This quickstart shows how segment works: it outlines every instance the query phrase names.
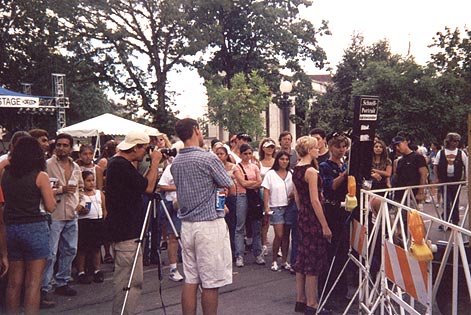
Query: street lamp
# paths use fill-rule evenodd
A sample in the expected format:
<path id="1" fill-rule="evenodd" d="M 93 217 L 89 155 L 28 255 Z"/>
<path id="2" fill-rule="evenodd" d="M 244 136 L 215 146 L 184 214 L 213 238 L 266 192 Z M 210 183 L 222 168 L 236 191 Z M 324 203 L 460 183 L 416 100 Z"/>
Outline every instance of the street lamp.
<path id="1" fill-rule="evenodd" d="M 282 110 L 283 114 L 283 131 L 289 131 L 289 118 L 291 102 L 289 99 L 289 94 L 292 90 L 292 83 L 288 81 L 282 81 L 280 84 L 280 90 L 282 94 L 282 96 L 280 100 L 280 106 Z"/>

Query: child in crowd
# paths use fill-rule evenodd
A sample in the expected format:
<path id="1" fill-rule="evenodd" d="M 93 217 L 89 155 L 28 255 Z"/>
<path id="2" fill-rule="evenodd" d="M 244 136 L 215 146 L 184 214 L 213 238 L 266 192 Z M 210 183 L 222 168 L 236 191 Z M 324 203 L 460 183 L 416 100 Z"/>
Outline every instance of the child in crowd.
<path id="1" fill-rule="evenodd" d="M 78 275 L 78 282 L 82 284 L 90 284 L 91 280 L 86 273 L 86 262 L 89 257 L 92 259 L 93 269 L 93 281 L 99 283 L 104 282 L 104 276 L 101 270 L 101 260 L 100 249 L 103 242 L 103 220 L 106 216 L 105 198 L 103 192 L 95 189 L 95 178 L 93 172 L 89 171 L 83 171 L 82 176 L 84 183 L 84 187 L 83 198 L 78 210 L 79 217 L 78 226 L 79 224 L 78 247 L 77 261 Z"/>

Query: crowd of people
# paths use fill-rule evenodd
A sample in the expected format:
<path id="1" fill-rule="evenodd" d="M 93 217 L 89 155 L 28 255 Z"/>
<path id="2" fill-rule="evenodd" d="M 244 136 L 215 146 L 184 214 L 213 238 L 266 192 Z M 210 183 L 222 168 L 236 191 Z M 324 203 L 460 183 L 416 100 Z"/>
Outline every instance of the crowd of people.
<path id="1" fill-rule="evenodd" d="M 69 285 L 73 277 L 79 284 L 100 283 L 104 281 L 101 263 L 114 263 L 114 296 L 112 314 L 134 314 L 143 283 L 143 266 L 161 263 L 159 253 L 167 248 L 170 267 L 168 276 L 171 281 L 184 281 L 182 292 L 182 314 L 196 314 L 198 286 L 202 289 L 201 301 L 204 314 L 217 314 L 219 288 L 232 283 L 232 267 L 242 268 L 251 261 L 264 267 L 267 257 L 271 260 L 267 269 L 276 272 L 288 271 L 295 275 L 296 299 L 293 310 L 306 314 L 329 314 L 328 308 L 318 309 L 321 288 L 330 288 L 348 258 L 349 238 L 348 214 L 342 204 L 347 193 L 347 155 L 351 142 L 346 134 L 315 128 L 308 135 L 299 137 L 295 142 L 290 132 L 282 132 L 276 141 L 271 138 L 259 139 L 257 148 L 251 146 L 252 137 L 243 132 L 231 137 L 227 144 L 215 138 L 208 149 L 204 148 L 203 134 L 195 120 L 187 118 L 177 122 L 175 130 L 179 140 L 172 144 L 164 133 L 129 132 L 122 142 L 111 140 L 106 143 L 99 158 L 94 158 L 94 148 L 87 144 L 80 145 L 76 161 L 72 158 L 74 139 L 68 134 L 56 135 L 51 149 L 48 132 L 40 129 L 17 132 L 12 136 L 8 155 L 0 157 L 1 190 L 0 245 L 2 276 L 7 274 L 6 311 L 10 314 L 18 314 L 22 304 L 25 314 L 38 314 L 39 308 L 49 308 L 55 305 L 50 293 L 72 297 L 78 292 Z M 432 144 L 430 150 L 422 146 L 415 147 L 402 133 L 393 138 L 390 145 L 377 137 L 372 145 L 370 188 L 377 189 L 454 182 L 465 179 L 468 160 L 466 150 L 460 148 L 461 136 L 451 132 L 444 138 L 444 149 L 437 143 Z M 442 205 L 445 220 L 460 224 L 459 209 L 453 202 L 459 185 L 449 185 L 446 189 L 446 203 Z M 444 190 L 432 190 L 433 196 L 421 187 L 413 190 L 416 203 L 435 201 L 439 206 Z M 345 303 L 348 299 L 348 280 L 344 272 L 333 289 L 332 297 Z M 140 239 L 147 212 L 148 224 L 144 239 Z M 375 211 L 379 211 L 379 200 L 372 199 L 370 206 Z M 268 240 L 269 226 L 273 227 L 274 240 Z M 403 192 L 399 191 L 393 197 L 403 202 Z M 326 279 L 325 275 L 332 263 L 332 278 Z M 25 288 L 24 301 L 20 301 L 21 287 Z M 178 261 L 183 263 L 183 273 L 178 270 Z M 177 149 L 176 157 L 170 151 L 171 147 Z M 138 262 L 132 269 L 136 253 Z"/>

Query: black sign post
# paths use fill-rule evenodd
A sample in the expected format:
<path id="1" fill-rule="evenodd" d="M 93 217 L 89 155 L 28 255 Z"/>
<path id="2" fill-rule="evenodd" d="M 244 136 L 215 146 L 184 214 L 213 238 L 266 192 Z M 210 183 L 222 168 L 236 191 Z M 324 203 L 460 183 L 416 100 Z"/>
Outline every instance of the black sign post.
<path id="1" fill-rule="evenodd" d="M 365 179 L 368 180 L 371 178 L 371 172 L 372 156 L 377 123 L 378 111 L 380 102 L 378 96 L 371 96 L 363 95 L 361 96 L 354 96 L 354 121 L 352 135 L 352 146 L 351 150 L 349 175 L 353 175 L 357 181 L 357 185 L 360 185 Z"/>

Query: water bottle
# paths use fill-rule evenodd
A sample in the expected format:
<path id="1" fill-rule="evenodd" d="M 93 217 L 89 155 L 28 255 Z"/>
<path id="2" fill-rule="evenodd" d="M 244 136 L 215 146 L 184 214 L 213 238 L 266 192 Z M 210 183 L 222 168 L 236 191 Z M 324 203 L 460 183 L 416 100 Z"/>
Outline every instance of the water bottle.
<path id="1" fill-rule="evenodd" d="M 224 208 L 226 196 L 225 189 L 223 188 L 218 188 L 216 194 L 216 210 L 218 217 L 224 217 L 225 215 Z"/>

